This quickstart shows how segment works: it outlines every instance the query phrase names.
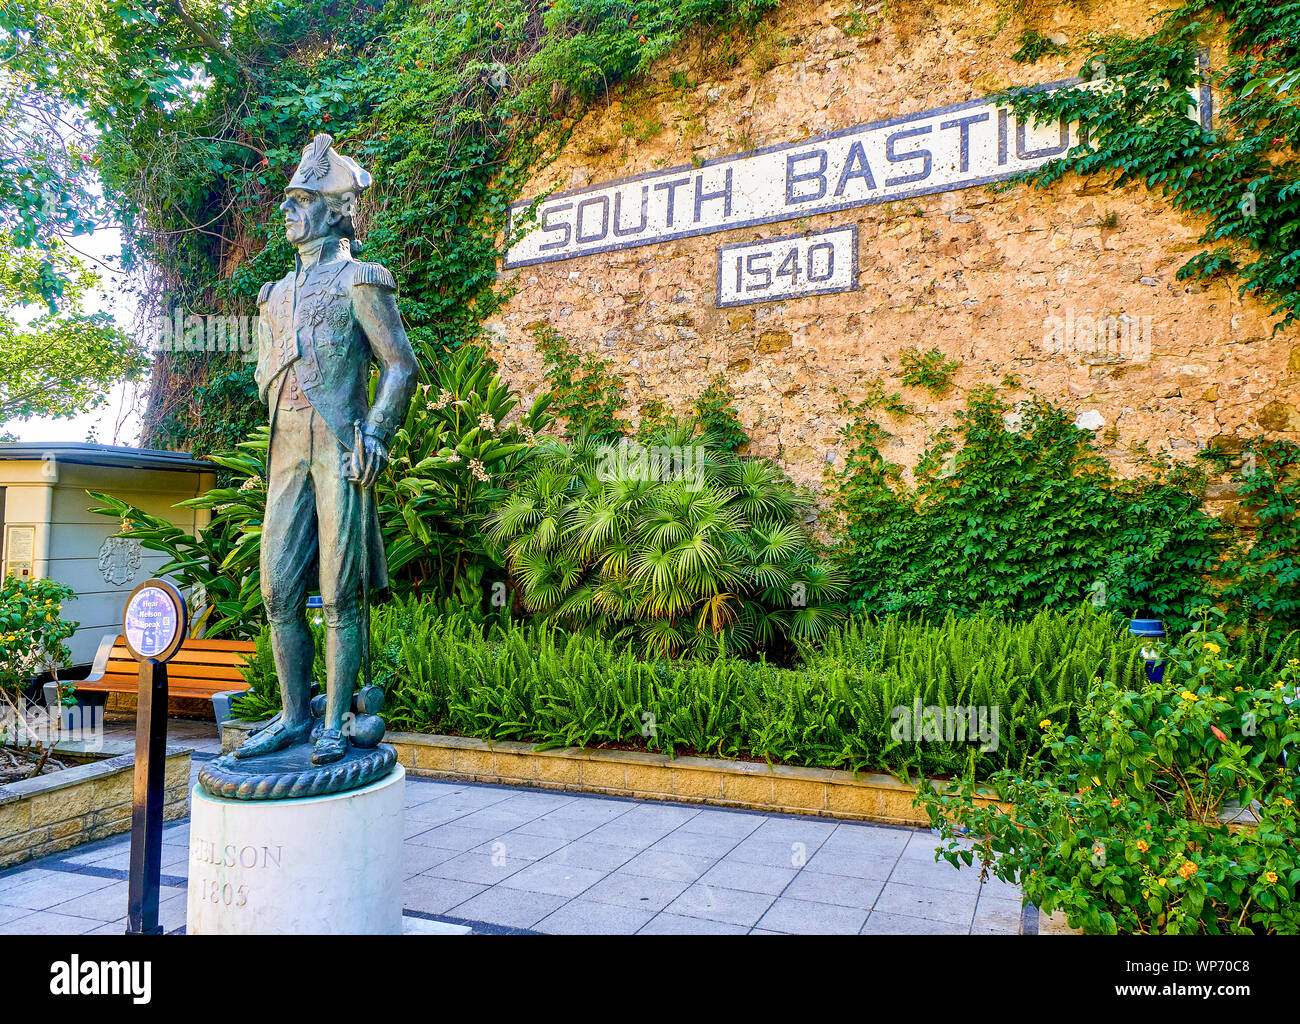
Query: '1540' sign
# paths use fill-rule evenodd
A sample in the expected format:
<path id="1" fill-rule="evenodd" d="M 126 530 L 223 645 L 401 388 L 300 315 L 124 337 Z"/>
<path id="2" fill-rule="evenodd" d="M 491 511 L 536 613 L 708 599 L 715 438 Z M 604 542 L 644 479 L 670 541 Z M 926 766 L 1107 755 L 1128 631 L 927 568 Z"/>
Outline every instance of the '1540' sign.
<path id="1" fill-rule="evenodd" d="M 528 220 L 534 200 L 513 205 L 511 229 L 522 228 L 524 233 L 507 252 L 506 268 L 520 267 L 725 230 L 787 220 L 1001 180 L 1065 154 L 1081 138 L 1078 127 L 1064 122 L 1036 127 L 994 99 L 982 98 L 943 108 L 853 127 L 815 138 L 717 158 L 703 164 L 647 173 L 549 197 L 536 204 L 535 220 Z M 1208 85 L 1192 96 L 1189 114 L 1209 128 L 1211 111 Z M 1036 87 L 1042 89 L 1106 87 L 1110 82 L 1070 80 Z"/>

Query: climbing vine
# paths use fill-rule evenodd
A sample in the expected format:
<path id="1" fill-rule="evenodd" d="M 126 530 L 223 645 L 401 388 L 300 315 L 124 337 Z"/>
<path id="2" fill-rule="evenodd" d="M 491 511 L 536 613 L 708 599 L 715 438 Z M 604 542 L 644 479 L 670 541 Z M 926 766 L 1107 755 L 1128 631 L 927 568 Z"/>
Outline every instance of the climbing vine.
<path id="1" fill-rule="evenodd" d="M 1068 173 L 1112 176 L 1114 188 L 1136 181 L 1162 193 L 1176 209 L 1203 218 L 1207 225 L 1199 240 L 1205 248 L 1179 269 L 1179 280 L 1236 275 L 1241 294 L 1252 294 L 1271 304 L 1278 331 L 1300 318 L 1300 164 L 1295 155 L 1300 148 L 1300 2 L 1265 0 L 1190 0 L 1165 15 L 1154 32 L 1142 39 L 1110 35 L 1090 38 L 1080 74 L 1103 83 L 1097 88 L 1013 93 L 1012 107 L 1044 124 L 1062 117 L 1087 124 L 1088 140 L 1019 179 L 1047 187 Z M 1189 90 L 1207 81 L 1215 85 L 1219 107 L 1210 130 L 1188 117 Z M 1218 34 L 1227 33 L 1227 64 L 1212 68 L 1200 67 L 1199 57 Z"/>

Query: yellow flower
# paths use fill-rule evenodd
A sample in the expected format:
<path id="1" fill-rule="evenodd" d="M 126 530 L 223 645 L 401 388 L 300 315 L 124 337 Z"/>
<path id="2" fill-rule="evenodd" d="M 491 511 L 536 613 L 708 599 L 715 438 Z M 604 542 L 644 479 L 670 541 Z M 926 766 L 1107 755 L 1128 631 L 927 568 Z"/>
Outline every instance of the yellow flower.
<path id="1" fill-rule="evenodd" d="M 1044 729 L 1048 728 L 1051 724 L 1051 720 L 1046 718 L 1039 722 L 1040 728 Z"/>
<path id="2" fill-rule="evenodd" d="M 1157 884 L 1162 887 L 1165 887 L 1167 884 L 1167 880 L 1163 878 L 1157 879 Z"/>
<path id="3" fill-rule="evenodd" d="M 1242 692 L 1244 688 L 1240 686 L 1236 686 L 1238 687 L 1234 687 L 1234 692 Z"/>
<path id="4" fill-rule="evenodd" d="M 1182 699 L 1186 701 L 1192 702 L 1198 700 L 1197 696 L 1189 691 L 1184 691 L 1181 695 Z"/>
<path id="5" fill-rule="evenodd" d="M 1139 839 L 1136 844 L 1137 849 L 1143 853 L 1148 852 L 1149 846 L 1145 841 L 1146 840 Z"/>
<path id="6" fill-rule="evenodd" d="M 1208 651 L 1213 654 L 1217 654 L 1221 652 L 1221 648 L 1216 644 L 1212 642 L 1208 642 L 1204 644 L 1204 650 Z"/>
<path id="7" fill-rule="evenodd" d="M 1278 880 L 1277 872 L 1269 871 L 1264 874 L 1265 880 L 1270 884 L 1276 884 Z"/>

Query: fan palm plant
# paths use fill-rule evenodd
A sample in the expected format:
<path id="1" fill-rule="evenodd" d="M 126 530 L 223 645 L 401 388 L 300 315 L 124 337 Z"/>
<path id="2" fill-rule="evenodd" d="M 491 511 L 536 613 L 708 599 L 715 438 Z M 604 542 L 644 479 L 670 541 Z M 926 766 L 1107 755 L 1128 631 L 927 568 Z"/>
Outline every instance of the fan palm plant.
<path id="1" fill-rule="evenodd" d="M 582 433 L 568 443 L 546 438 L 535 450 L 533 472 L 521 478 L 487 519 L 487 539 L 502 548 L 527 608 L 573 627 L 602 631 L 656 656 L 769 650 L 793 638 L 808 640 L 822 636 L 839 617 L 835 603 L 845 586 L 838 569 L 820 558 L 803 518 L 811 501 L 767 460 L 735 457 L 691 420 L 671 420 L 643 440 L 604 443 Z"/>

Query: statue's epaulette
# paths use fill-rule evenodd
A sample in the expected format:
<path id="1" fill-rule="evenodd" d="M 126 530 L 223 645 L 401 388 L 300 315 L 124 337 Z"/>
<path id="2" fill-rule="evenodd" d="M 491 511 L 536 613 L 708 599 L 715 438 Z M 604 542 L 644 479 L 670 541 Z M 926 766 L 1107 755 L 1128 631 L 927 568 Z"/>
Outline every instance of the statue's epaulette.
<path id="1" fill-rule="evenodd" d="M 353 283 L 378 286 L 396 291 L 395 280 L 390 272 L 380 264 L 368 262 L 354 261 Z"/>
<path id="2" fill-rule="evenodd" d="M 274 281 L 263 284 L 259 292 L 257 302 L 259 306 L 267 302 L 269 299 L 271 291 L 277 282 Z"/>

